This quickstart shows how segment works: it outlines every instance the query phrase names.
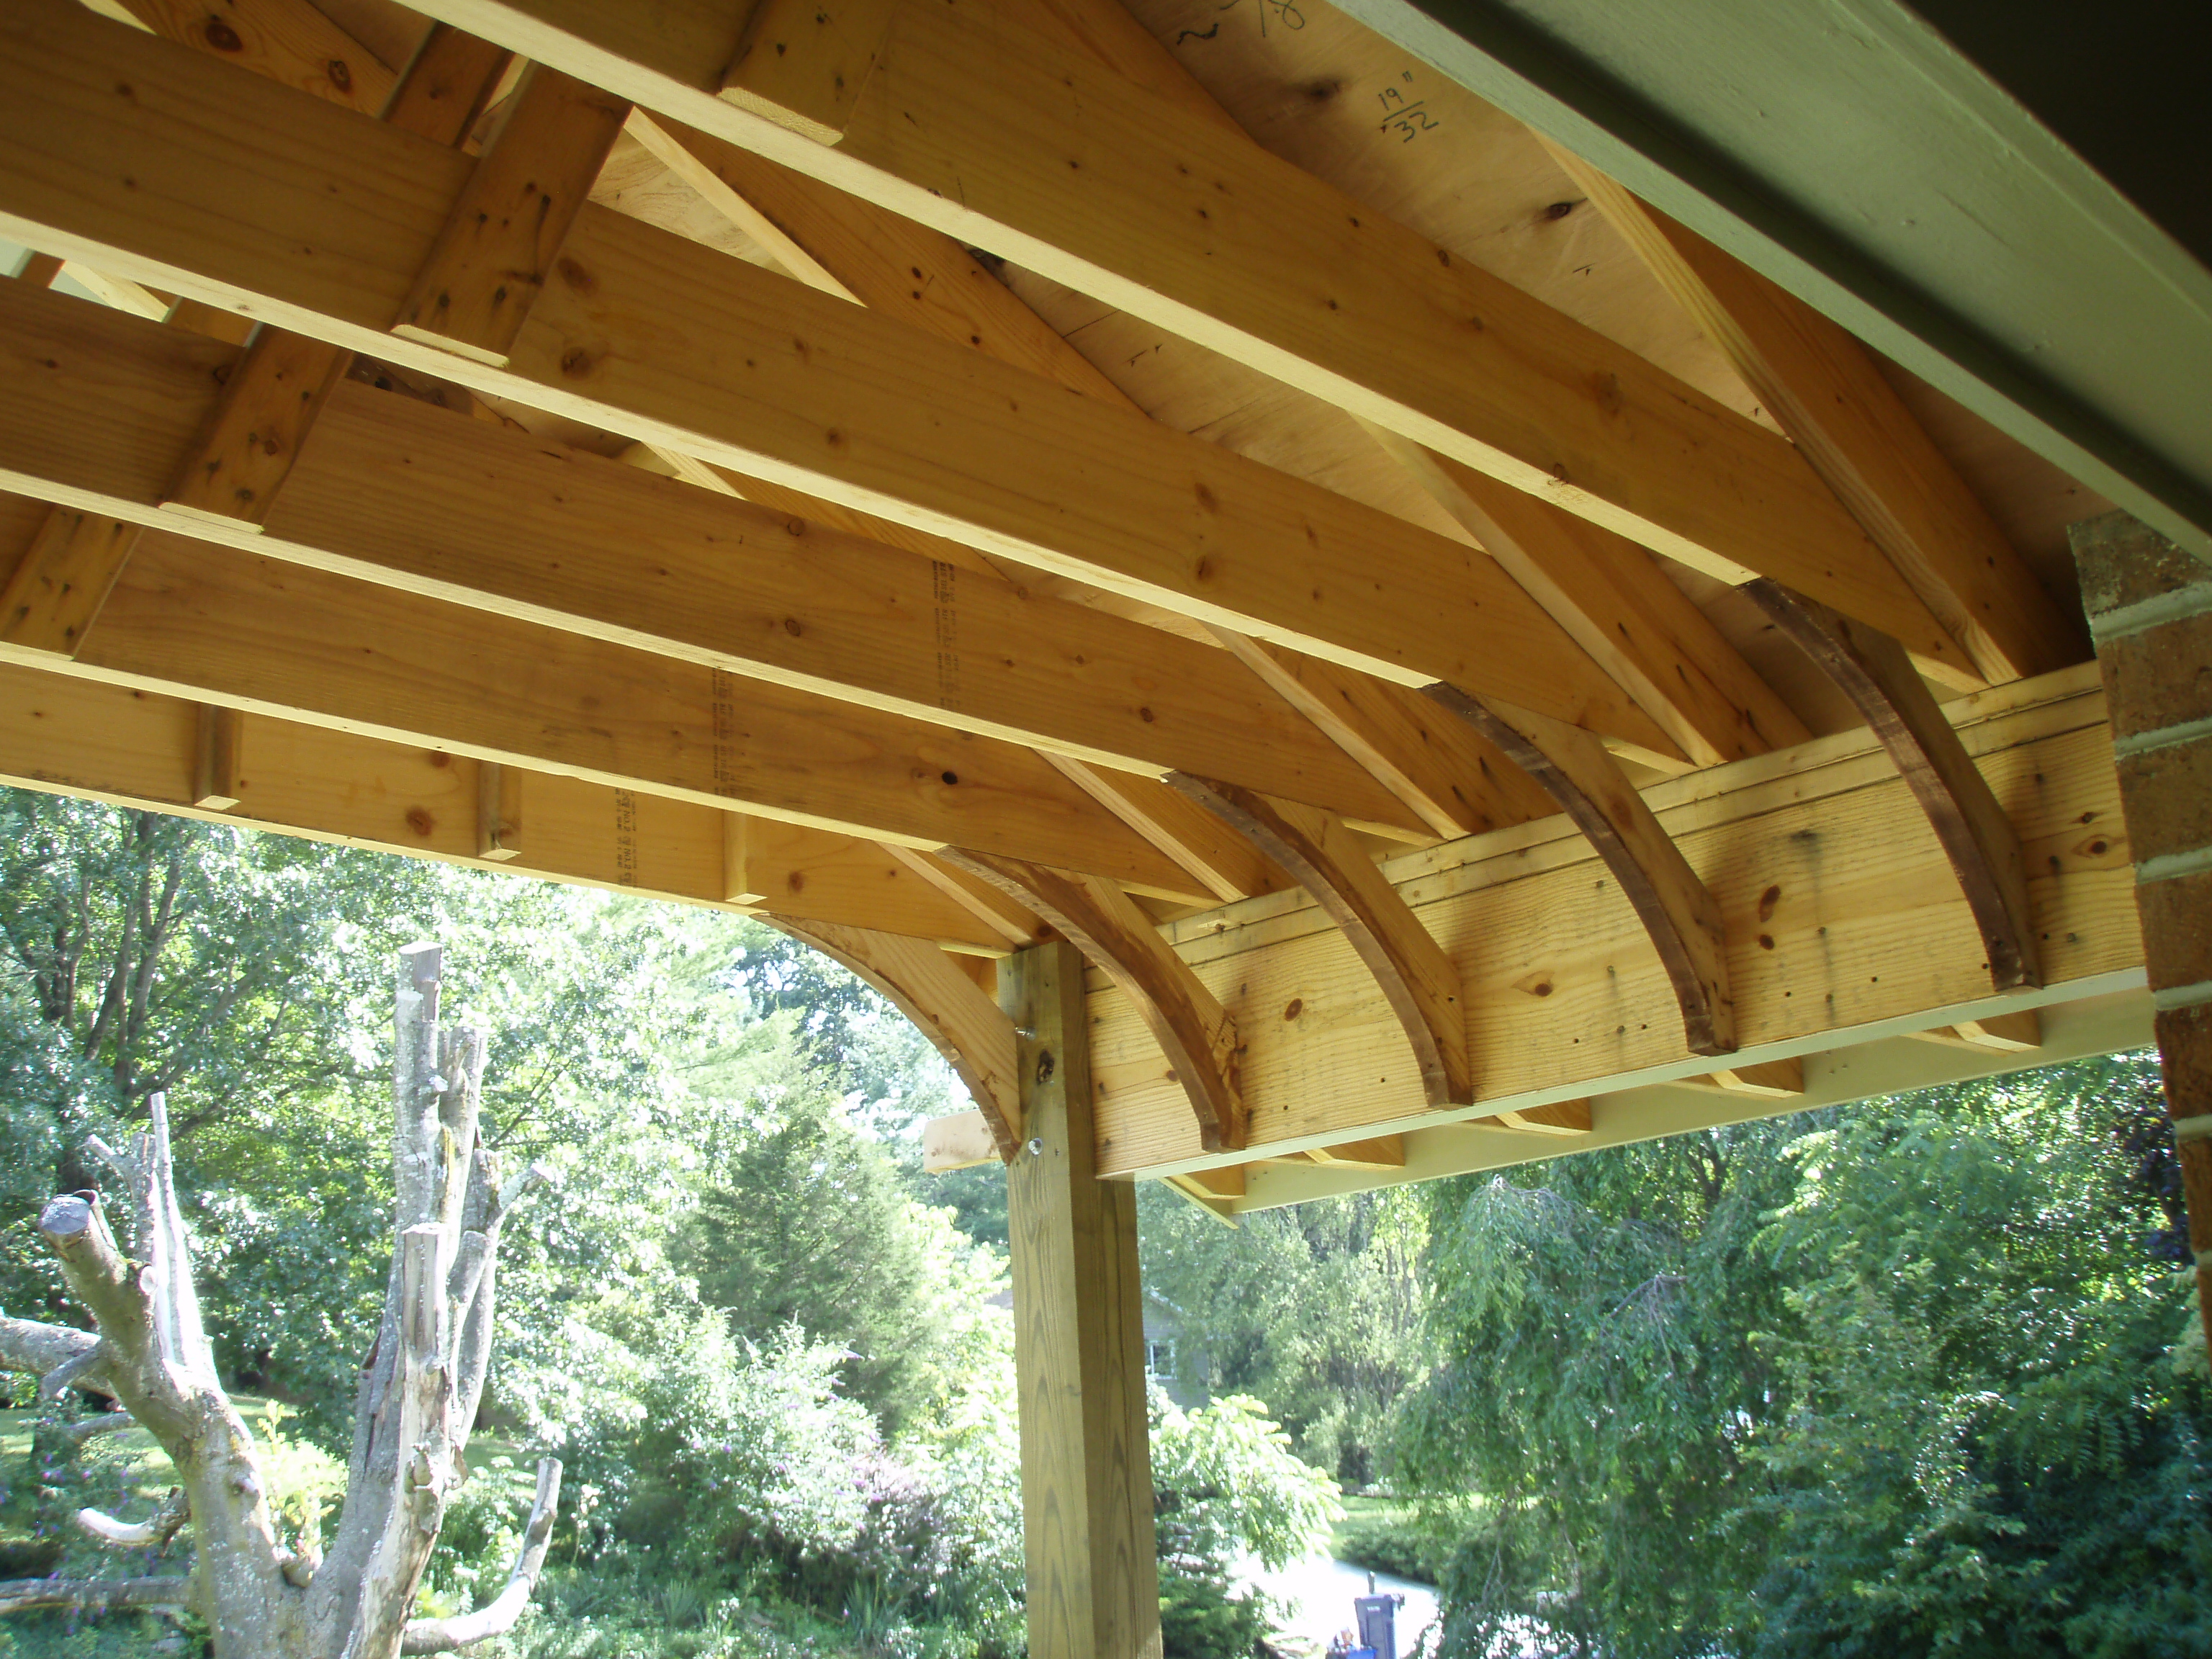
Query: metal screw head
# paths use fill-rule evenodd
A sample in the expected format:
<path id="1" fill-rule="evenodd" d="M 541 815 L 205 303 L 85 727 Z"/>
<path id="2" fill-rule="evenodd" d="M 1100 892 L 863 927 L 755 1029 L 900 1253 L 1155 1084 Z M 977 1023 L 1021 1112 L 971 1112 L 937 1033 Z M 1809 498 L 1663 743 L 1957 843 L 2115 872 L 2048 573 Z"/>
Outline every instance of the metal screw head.
<path id="1" fill-rule="evenodd" d="M 1032 1157 L 1041 1156 L 1044 1150 L 1044 1144 L 1041 1138 L 1031 1138 L 1027 1144 L 1027 1150 Z"/>

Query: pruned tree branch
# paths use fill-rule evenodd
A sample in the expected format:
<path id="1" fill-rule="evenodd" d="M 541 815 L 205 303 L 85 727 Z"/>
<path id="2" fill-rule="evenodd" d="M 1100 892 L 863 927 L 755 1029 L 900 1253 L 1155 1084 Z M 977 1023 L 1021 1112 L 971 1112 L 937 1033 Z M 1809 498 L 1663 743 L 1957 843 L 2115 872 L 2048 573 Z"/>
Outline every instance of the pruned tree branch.
<path id="1" fill-rule="evenodd" d="M 56 1324 L 0 1316 L 0 1369 L 27 1373 L 41 1378 L 40 1395 L 53 1399 L 74 1384 L 107 1392 L 103 1375 L 105 1362 L 98 1334 Z"/>
<path id="2" fill-rule="evenodd" d="M 532 1596 L 546 1554 L 557 1506 L 562 1466 L 558 1459 L 544 1458 L 538 1464 L 537 1492 L 519 1555 L 506 1585 L 493 1601 L 469 1614 L 442 1620 L 417 1620 L 405 1626 L 399 1650 L 405 1655 L 434 1654 L 462 1649 L 511 1630 Z"/>
<path id="3" fill-rule="evenodd" d="M 64 1425 L 62 1431 L 74 1443 L 79 1445 L 99 1436 L 127 1429 L 134 1425 L 136 1421 L 128 1412 L 116 1411 L 96 1415 Z"/>
<path id="4" fill-rule="evenodd" d="M 175 1489 L 154 1516 L 143 1522 L 124 1522 L 91 1508 L 78 1509 L 73 1518 L 82 1530 L 112 1548 L 164 1547 L 189 1518 L 189 1504 L 182 1488 Z"/>
<path id="5" fill-rule="evenodd" d="M 162 1576 L 118 1580 L 68 1580 L 52 1578 L 0 1582 L 0 1613 L 54 1607 L 82 1611 L 128 1609 L 182 1609 L 191 1606 L 191 1579 L 182 1576 Z"/>

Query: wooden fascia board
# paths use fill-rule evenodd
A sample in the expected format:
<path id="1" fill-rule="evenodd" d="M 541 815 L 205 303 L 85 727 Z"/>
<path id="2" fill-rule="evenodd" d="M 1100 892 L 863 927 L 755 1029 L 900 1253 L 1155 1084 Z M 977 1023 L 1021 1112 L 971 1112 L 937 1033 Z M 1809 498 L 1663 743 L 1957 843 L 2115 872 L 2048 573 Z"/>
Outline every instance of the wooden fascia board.
<path id="1" fill-rule="evenodd" d="M 1409 685 L 1439 678 L 1471 685 L 1661 754 L 1673 744 L 1512 580 L 1473 549 L 1377 511 L 615 213 L 587 204 L 505 369 L 474 362 L 386 332 L 466 178 L 467 157 L 64 5 L 0 18 L 0 229 L 175 285 L 191 295 L 600 427 L 611 428 L 1189 615 L 1328 656 Z M 118 100 L 118 75 L 134 76 L 147 95 Z"/>
<path id="2" fill-rule="evenodd" d="M 1851 615 L 1879 608 L 1891 632 L 1933 643 L 1942 631 L 1785 441 L 1205 117 L 1148 94 L 1083 52 L 1063 48 L 1010 20 L 939 5 L 906 5 L 892 21 L 878 69 L 836 147 L 815 146 L 712 97 L 732 19 L 708 5 L 655 9 L 559 0 L 436 0 L 434 14 L 1079 289 L 1696 565 L 1772 574 L 1780 563 L 1834 591 L 1820 595 Z M 971 96 L 976 64 L 992 64 L 992 97 Z"/>
<path id="3" fill-rule="evenodd" d="M 217 812 L 193 805 L 198 705 L 191 700 L 0 663 L 0 780 L 13 786 L 444 862 L 477 864 L 477 762 L 447 752 L 263 716 L 248 716 L 240 738 L 235 806 Z M 569 884 L 633 892 L 712 908 L 750 909 L 723 902 L 724 810 L 550 773 L 520 775 L 523 849 L 495 867 Z M 780 913 L 827 923 L 872 927 L 972 951 L 1004 952 L 1006 944 L 872 844 L 805 827 L 749 818 L 750 878 Z"/>
<path id="4" fill-rule="evenodd" d="M 147 532 L 76 655 L 35 665 L 428 746 L 851 834 L 927 847 L 954 842 L 1059 860 L 1181 902 L 1206 902 L 1211 896 L 1029 750 L 726 675 L 718 671 L 297 567 L 220 545 Z"/>
<path id="5" fill-rule="evenodd" d="M 0 286 L 0 481 L 17 489 L 356 577 L 921 720 L 1152 776 L 1207 764 L 1237 781 L 1366 818 L 1418 828 L 1416 817 L 1225 651 L 707 492 L 350 380 L 335 389 L 260 532 L 215 517 L 181 522 L 154 510 L 167 491 L 159 457 L 191 441 L 197 407 L 212 404 L 235 349 L 58 295 Z"/>
<path id="6" fill-rule="evenodd" d="M 1952 1024 L 1929 1012 L 1992 1002 L 1979 932 L 1916 800 L 1871 734 L 1860 730 L 1650 787 L 1645 803 L 1713 894 L 1728 924 L 1728 970 L 1744 1066 L 1826 1046 L 1828 1033 L 1884 1023 Z M 1516 1099 L 1536 1103 L 1711 1073 L 1715 1062 L 1687 1053 L 1671 986 L 1605 868 L 1563 816 L 1410 854 L 1382 867 L 1460 970 L 1481 1113 Z M 1446 1116 L 1429 1110 L 1399 1022 L 1350 946 L 1310 897 L 1294 892 L 1249 900 L 1170 925 L 1164 933 L 1237 1024 L 1252 1156 L 1415 1127 Z M 2140 974 L 2142 950 L 2100 690 L 2087 665 L 1959 701 L 1946 710 L 2021 839 L 2046 988 L 1999 1002 L 2059 1001 L 2101 975 Z M 1109 984 L 1092 977 L 1104 1173 L 1143 1176 L 1204 1161 L 1179 1091 L 1162 1083 L 1150 1036 Z"/>

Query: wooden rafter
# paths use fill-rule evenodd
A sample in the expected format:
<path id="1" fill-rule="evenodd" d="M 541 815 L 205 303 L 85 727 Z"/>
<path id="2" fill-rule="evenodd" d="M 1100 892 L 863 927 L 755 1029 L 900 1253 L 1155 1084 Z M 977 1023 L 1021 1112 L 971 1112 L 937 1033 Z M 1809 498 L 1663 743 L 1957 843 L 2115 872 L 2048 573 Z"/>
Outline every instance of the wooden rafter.
<path id="1" fill-rule="evenodd" d="M 935 945 L 876 930 L 811 921 L 769 914 L 771 923 L 830 957 L 883 994 L 928 1038 L 967 1088 L 988 1125 L 1000 1158 L 1012 1162 L 1024 1136 L 1014 1028 L 1012 1020 Z"/>
<path id="2" fill-rule="evenodd" d="M 582 9 L 556 0 L 434 0 L 430 11 L 659 111 L 1038 270 L 1707 569 L 1786 579 L 1954 661 L 1960 650 L 1788 444 L 1563 317 L 1208 121 L 1149 96 L 1116 74 L 1001 19 L 973 19 L 956 9 L 908 6 L 894 16 L 882 58 L 837 146 L 813 145 L 713 96 L 733 42 L 732 23 L 696 13 L 676 27 L 629 0 Z M 975 65 L 992 64 L 993 98 L 972 98 Z"/>
<path id="3" fill-rule="evenodd" d="M 1896 641 L 1764 580 L 1747 590 L 1763 611 L 1821 668 L 1869 723 L 1920 803 L 1953 867 L 1981 933 L 1993 989 L 2006 990 L 2039 985 L 2039 948 L 2019 839 L 2008 817 L 1927 687 Z"/>
<path id="4" fill-rule="evenodd" d="M 955 522 L 971 542 L 1214 621 L 1291 642 L 1408 684 L 1443 677 L 1660 750 L 1671 744 L 1495 565 L 1459 544 L 1143 421 L 1042 390 L 1033 380 L 702 247 L 586 206 L 505 371 L 382 334 L 380 319 L 398 307 L 465 181 L 462 158 L 145 37 L 40 10 L 15 17 L 0 135 L 0 223 L 59 225 L 25 234 L 97 247 L 118 268 L 175 270 L 191 291 L 500 393 L 794 483 L 928 528 Z M 136 189 L 55 154 L 58 134 L 134 160 Z M 328 191 L 271 187 L 270 151 L 246 136 L 274 125 L 287 130 L 283 173 L 325 179 Z M 110 91 L 118 59 L 164 94 L 118 104 Z M 167 149 L 191 155 L 191 166 L 152 166 Z"/>
<path id="5" fill-rule="evenodd" d="M 1024 748 L 720 674 L 703 666 L 571 635 L 161 532 L 145 533 L 69 671 L 521 765 L 916 845 L 964 842 L 1025 857 L 1043 852 L 1180 902 L 1210 899 L 1185 873 Z"/>
<path id="6" fill-rule="evenodd" d="M 1431 687 L 1431 697 L 1467 720 L 1546 788 L 1589 841 L 1621 887 L 1658 953 L 1680 1007 L 1686 1043 L 1692 1054 L 1723 1054 L 1736 1048 L 1735 1005 L 1729 990 L 1724 924 L 1712 896 L 1612 757 L 1586 732 L 1529 712 L 1496 708 L 1449 684 Z"/>
<path id="7" fill-rule="evenodd" d="M 450 753 L 257 715 L 244 722 L 235 805 L 221 812 L 227 821 L 410 856 L 466 862 L 480 857 L 478 763 Z M 17 787 L 76 794 L 151 811 L 210 812 L 195 803 L 198 708 L 191 700 L 0 664 L 0 778 Z M 724 905 L 724 810 L 511 766 L 501 769 L 528 824 L 527 842 L 502 867 L 566 882 L 637 891 L 691 904 Z M 845 925 L 866 926 L 980 951 L 1003 951 L 1008 945 L 871 843 L 803 826 L 748 818 L 750 883 L 781 914 Z"/>
<path id="8" fill-rule="evenodd" d="M 1475 1087 L 1457 969 L 1339 818 L 1322 811 L 1237 787 L 1177 774 L 1170 781 L 1249 836 L 1291 873 L 1345 933 L 1403 1026 L 1414 1053 L 1426 1103 L 1433 1108 L 1473 1101 Z"/>
<path id="9" fill-rule="evenodd" d="M 1163 1053 L 1195 1118 L 1200 1144 L 1208 1151 L 1234 1150 L 1243 1144 L 1248 1121 L 1238 1081 L 1238 1040 L 1236 1024 L 1127 896 L 1109 883 L 967 849 L 947 848 L 946 856 L 977 875 L 1004 887 L 1048 921 L 1131 999 Z"/>

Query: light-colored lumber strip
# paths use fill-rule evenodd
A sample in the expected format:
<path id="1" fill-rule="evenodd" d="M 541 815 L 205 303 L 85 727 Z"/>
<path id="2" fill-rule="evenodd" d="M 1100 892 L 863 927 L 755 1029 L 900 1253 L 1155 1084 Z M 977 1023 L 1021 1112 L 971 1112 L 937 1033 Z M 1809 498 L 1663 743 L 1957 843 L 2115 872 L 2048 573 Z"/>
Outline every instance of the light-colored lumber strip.
<path id="1" fill-rule="evenodd" d="M 624 131 L 769 256 L 781 270 L 821 292 L 860 302 L 851 289 L 789 234 L 777 220 L 731 184 L 699 151 L 709 143 L 789 178 L 798 178 L 747 152 L 738 151 L 634 108 Z M 802 181 L 829 197 L 847 204 L 854 201 L 810 180 Z M 915 234 L 930 234 L 924 227 L 912 226 Z"/>
<path id="2" fill-rule="evenodd" d="M 2007 1052 L 2029 1052 L 2043 1048 L 2041 1021 L 2034 1009 L 2026 1009 L 1930 1029 L 1910 1034 L 1918 1040 L 1976 1050 Z"/>
<path id="3" fill-rule="evenodd" d="M 765 902 L 766 896 L 753 868 L 752 847 L 756 821 L 747 814 L 733 811 L 723 815 L 721 897 L 729 903 L 753 908 Z"/>
<path id="4" fill-rule="evenodd" d="M 1199 769 L 1291 798 L 1327 802 L 1364 821 L 1419 824 L 1378 783 L 1222 651 L 1063 601 L 1029 594 L 994 574 L 958 569 L 816 527 L 757 506 L 668 485 L 602 459 L 349 380 L 337 387 L 255 546 L 276 556 L 543 623 L 1125 769 Z M 235 356 L 210 343 L 68 300 L 0 287 L 0 471 L 15 485 L 78 504 L 96 501 L 143 517 L 168 484 L 162 449 L 179 453 Z M 191 532 L 234 541 L 219 521 Z"/>
<path id="5" fill-rule="evenodd" d="M 1806 1092 L 1803 1060 L 1790 1059 L 1720 1070 L 1704 1076 L 1682 1079 L 1681 1086 L 1710 1090 L 1716 1092 L 1774 1098 L 1798 1097 Z"/>
<path id="6" fill-rule="evenodd" d="M 1668 733 L 1694 769 L 1718 764 L 1801 742 L 1811 733 L 1646 550 L 1626 538 L 1380 428 L 1370 428 L 1379 441 L 1423 486 Z M 1632 756 L 1663 769 L 1674 769 L 1666 757 Z"/>
<path id="7" fill-rule="evenodd" d="M 883 37 L 899 0 L 754 0 L 738 52 L 723 76 L 719 95 L 732 104 L 822 144 L 838 143 L 866 80 L 877 65 Z"/>
<path id="8" fill-rule="evenodd" d="M 245 716 L 237 709 L 203 704 L 197 709 L 191 805 L 204 811 L 223 812 L 235 807 L 240 800 L 240 766 Z"/>
<path id="9" fill-rule="evenodd" d="M 471 131 L 505 70 L 511 56 L 505 49 L 442 23 L 433 26 L 382 109 L 381 118 L 387 124 L 441 145 L 455 148 Z"/>
<path id="10" fill-rule="evenodd" d="M 1547 140 L 1547 148 L 1735 368 L 1819 474 L 1872 537 L 1985 678 L 1996 682 L 2037 674 L 2086 659 L 2089 649 L 2082 629 L 2051 597 L 1855 337 L 1811 307 L 1636 197 L 1580 158 Z"/>
<path id="11" fill-rule="evenodd" d="M 2101 690 L 2087 664 L 1945 706 L 2021 836 L 2045 959 L 2045 989 L 1993 999 L 1974 921 L 1913 796 L 1865 727 L 1648 787 L 1645 801 L 1728 916 L 1729 969 L 1743 1054 L 1751 1062 L 1842 1046 L 2030 1002 L 2036 1006 L 2140 983 L 2144 950 Z M 1402 856 L 1383 867 L 1459 968 L 1482 1097 L 1475 1109 L 1668 1086 L 1734 1063 L 1685 1054 L 1674 990 L 1616 881 L 1562 815 Z M 1170 925 L 1168 937 L 1238 1024 L 1251 1157 L 1269 1156 L 1434 1121 L 1398 1022 L 1341 933 L 1303 890 L 1250 900 Z M 1102 974 L 1091 984 L 1107 1173 L 1147 1177 L 1206 1159 L 1180 1090 L 1161 1078 L 1157 1047 L 1136 1011 Z M 1599 1139 L 1617 1138 L 1612 1118 L 1601 1115 Z"/>
<path id="12" fill-rule="evenodd" d="M 1415 1057 L 1428 1106 L 1472 1103 L 1475 1089 L 1457 969 L 1340 820 L 1316 809 L 1268 798 L 1257 793 L 1177 774 L 1170 781 L 1250 838 L 1293 875 L 1344 932 L 1400 1019 Z"/>
<path id="13" fill-rule="evenodd" d="M 1355 1168 L 1385 1170 L 1404 1167 L 1406 1155 L 1403 1137 L 1395 1133 L 1314 1149 L 1307 1156 L 1315 1164 Z"/>
<path id="14" fill-rule="evenodd" d="M 91 676 L 435 747 L 866 836 L 933 846 L 957 837 L 1018 857 L 1048 854 L 1182 903 L 1206 899 L 1182 872 L 1025 750 L 726 676 L 692 664 L 592 641 L 155 532 L 145 534 L 70 669 Z"/>
<path id="15" fill-rule="evenodd" d="M 153 320 L 166 319 L 176 303 L 173 296 L 73 258 L 64 264 L 62 273 L 102 302 L 124 312 Z"/>
<path id="16" fill-rule="evenodd" d="M 118 0 L 123 8 L 148 29 L 171 40 L 185 43 L 277 82 L 366 113 L 375 114 L 390 94 L 397 79 L 392 70 L 307 0 Z"/>
<path id="17" fill-rule="evenodd" d="M 769 913 L 767 921 L 839 963 L 889 1000 L 936 1048 L 966 1087 L 988 1122 L 1000 1158 L 1011 1163 L 1019 1148 L 1024 1132 L 1013 1023 L 936 945 L 872 930 L 803 921 Z"/>
<path id="18" fill-rule="evenodd" d="M 431 11 L 665 113 L 984 247 L 1694 563 L 1827 586 L 1821 596 L 1912 639 L 1941 635 L 1923 605 L 1785 441 L 1218 125 L 1129 84 L 1079 51 L 1060 49 L 1010 21 L 944 6 L 908 6 L 894 16 L 883 58 L 836 147 L 815 145 L 713 96 L 736 33 L 728 17 L 643 7 L 637 0 L 433 0 Z M 989 64 L 991 96 L 975 96 L 976 66 Z"/>
<path id="19" fill-rule="evenodd" d="M 1012 892 L 1050 922 L 1131 998 L 1164 1055 L 1195 1119 L 1200 1143 L 1212 1152 L 1241 1146 L 1247 1122 L 1237 1082 L 1239 1048 L 1236 1024 L 1128 896 L 1109 882 L 969 849 L 946 848 L 947 859 Z"/>
<path id="20" fill-rule="evenodd" d="M 2038 949 L 2018 835 L 1924 683 L 1895 641 L 1765 580 L 1745 590 L 1780 630 L 1799 645 L 1867 720 L 1921 804 L 1949 860 L 1984 936 L 1992 987 L 2000 991 L 2040 984 Z"/>
<path id="21" fill-rule="evenodd" d="M 1244 1196 L 1248 1184 L 1247 1167 L 1241 1164 L 1193 1170 L 1172 1178 L 1194 1190 L 1196 1196 L 1216 1200 L 1239 1199 Z"/>
<path id="22" fill-rule="evenodd" d="M 263 524 L 324 404 L 348 367 L 350 354 L 322 341 L 272 328 L 263 330 L 240 360 L 204 427 L 193 441 L 158 505 L 191 518 L 223 518 L 257 529 Z"/>
<path id="23" fill-rule="evenodd" d="M 1050 937 L 1049 927 L 1003 890 L 927 851 L 884 842 L 882 845 L 885 854 L 966 911 L 1009 949 L 1018 950 L 1044 941 Z"/>
<path id="24" fill-rule="evenodd" d="M 0 592 L 0 653 L 21 660 L 44 655 L 72 656 L 105 602 L 141 533 L 139 525 L 82 511 L 57 506 L 46 512 L 33 541 L 16 562 Z"/>
<path id="25" fill-rule="evenodd" d="M 1045 757 L 1066 777 L 1194 877 L 1222 902 L 1287 887 L 1293 878 L 1270 860 L 1270 853 L 1178 791 L 1180 775 L 1171 775 L 1170 783 L 1121 772 L 1107 772 L 1049 752 Z"/>
<path id="26" fill-rule="evenodd" d="M 1586 836 L 1620 884 L 1656 951 L 1676 994 L 1686 1045 L 1692 1054 L 1723 1054 L 1736 1048 L 1735 1024 L 1728 975 L 1725 928 L 1719 907 L 1612 757 L 1586 732 L 1527 711 L 1492 705 L 1447 684 L 1431 687 L 1429 696 L 1472 724 L 1546 788 Z"/>
<path id="27" fill-rule="evenodd" d="M 259 716 L 242 733 L 238 804 L 221 816 L 270 831 L 451 862 L 477 863 L 477 763 L 440 751 Z M 193 805 L 199 707 L 189 700 L 0 664 L 0 778 L 13 785 L 158 811 L 206 816 Z M 526 850 L 500 867 L 579 884 L 642 892 L 678 902 L 721 908 L 721 810 L 538 772 L 526 776 L 532 834 Z M 803 827 L 754 819 L 749 839 L 753 877 L 784 914 L 902 933 L 970 951 L 1004 949 L 996 939 L 868 843 Z"/>
<path id="28" fill-rule="evenodd" d="M 118 268 L 161 272 L 186 292 L 502 396 L 672 447 L 1203 619 L 1273 638 L 1412 685 L 1442 678 L 1659 749 L 1671 741 L 1484 555 L 1142 418 L 1060 392 L 1015 369 L 592 204 L 582 211 L 503 371 L 385 333 L 465 184 L 465 158 L 143 35 L 40 8 L 0 17 L 0 230 L 68 251 L 95 247 Z M 111 88 L 125 73 L 145 82 L 145 96 L 118 100 Z M 76 146 L 94 140 L 114 167 L 94 167 Z M 260 135 L 285 131 L 280 153 Z"/>
<path id="29" fill-rule="evenodd" d="M 503 365 L 629 112 L 626 102 L 538 64 L 529 67 L 398 313 L 393 331 L 490 364 Z"/>
<path id="30" fill-rule="evenodd" d="M 1555 810 L 1548 796 L 1474 730 L 1409 688 L 1225 630 L 1217 636 L 1264 681 L 1354 757 L 1436 836 L 1449 839 L 1544 816 Z"/>
<path id="31" fill-rule="evenodd" d="M 489 861 L 504 863 L 516 859 L 523 850 L 523 773 L 517 769 L 489 762 L 478 763 L 477 856 Z M 730 814 L 732 823 L 746 823 L 742 815 Z M 744 902 L 758 902 L 758 896 L 749 896 Z M 740 902 L 734 894 L 724 894 L 732 902 Z"/>
<path id="32" fill-rule="evenodd" d="M 924 1173 L 944 1173 L 1001 1159 L 1001 1154 L 986 1115 L 979 1109 L 930 1118 L 923 1122 L 921 1138 Z"/>
<path id="33" fill-rule="evenodd" d="M 1474 1121 L 1480 1125 L 1502 1127 L 1534 1134 L 1565 1137 L 1586 1136 L 1593 1133 L 1593 1104 L 1588 1097 L 1498 1113 L 1489 1118 Z"/>

